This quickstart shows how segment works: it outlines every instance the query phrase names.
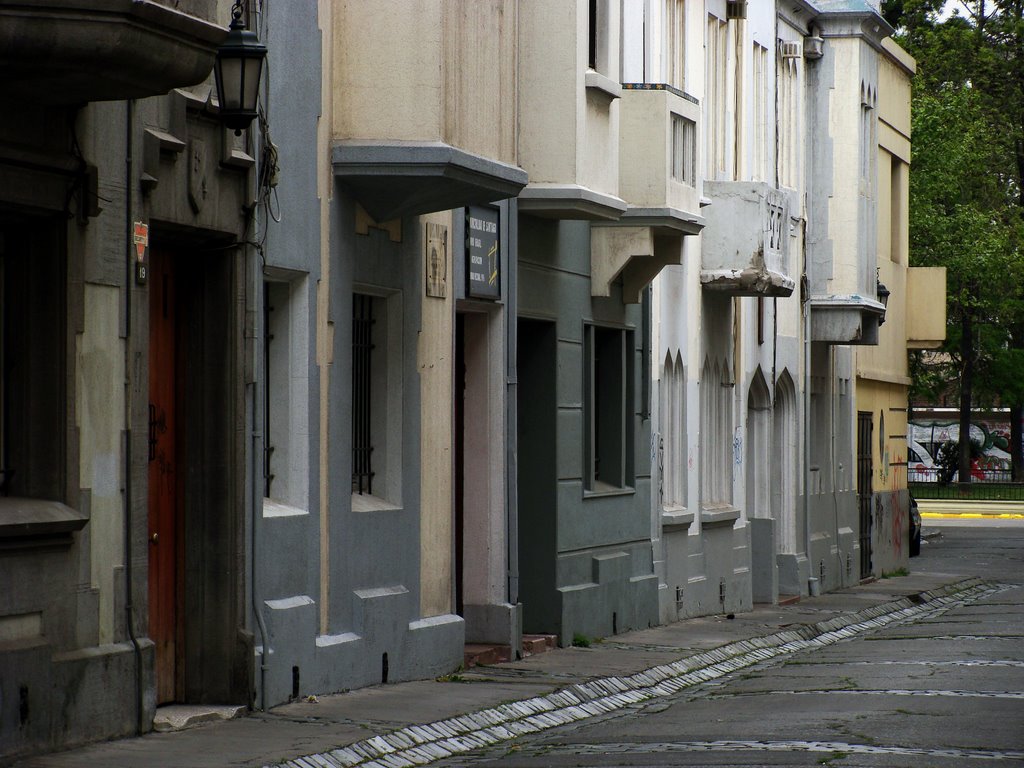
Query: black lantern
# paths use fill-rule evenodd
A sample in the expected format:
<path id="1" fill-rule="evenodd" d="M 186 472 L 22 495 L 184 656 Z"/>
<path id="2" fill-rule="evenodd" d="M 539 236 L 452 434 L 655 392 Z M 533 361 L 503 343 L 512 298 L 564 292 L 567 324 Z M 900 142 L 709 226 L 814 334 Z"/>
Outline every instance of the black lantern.
<path id="1" fill-rule="evenodd" d="M 243 2 L 237 0 L 232 9 L 232 19 L 227 37 L 218 50 L 214 68 L 221 120 L 224 125 L 235 130 L 236 136 L 248 127 L 257 114 L 257 101 L 262 67 L 267 51 L 254 32 L 248 30 L 243 19 Z"/>
<path id="2" fill-rule="evenodd" d="M 887 307 L 887 303 L 890 296 L 890 291 L 881 281 L 876 279 L 876 292 L 878 300 L 883 305 L 883 314 L 879 321 L 879 325 L 883 324 L 885 320 L 885 310 Z"/>

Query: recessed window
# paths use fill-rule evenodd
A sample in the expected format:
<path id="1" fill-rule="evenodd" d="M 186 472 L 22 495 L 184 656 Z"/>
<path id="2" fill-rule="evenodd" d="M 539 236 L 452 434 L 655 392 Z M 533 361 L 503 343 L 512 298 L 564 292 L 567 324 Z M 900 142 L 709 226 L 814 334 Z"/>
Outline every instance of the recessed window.
<path id="1" fill-rule="evenodd" d="M 57 227 L 36 224 L 32 227 L 0 226 L 0 430 L 0 495 L 62 500 L 64 495 L 65 389 L 64 339 L 65 335 L 65 286 L 63 260 L 59 246 L 47 233 L 59 231 Z"/>
<path id="2" fill-rule="evenodd" d="M 696 126 L 693 121 L 673 113 L 671 117 L 672 121 L 672 178 L 691 187 L 695 185 L 695 170 L 696 152 L 695 142 Z"/>
<path id="3" fill-rule="evenodd" d="M 287 281 L 287 274 L 281 272 L 282 280 L 265 280 L 263 302 L 264 317 L 263 362 L 264 400 L 263 404 L 264 466 L 264 498 L 304 511 L 308 504 L 308 302 L 304 275 Z"/>
<path id="4" fill-rule="evenodd" d="M 634 335 L 632 331 L 588 325 L 584 335 L 584 484 L 585 490 L 599 492 L 631 487 L 633 483 L 633 383 Z"/>
<path id="5" fill-rule="evenodd" d="M 351 455 L 353 508 L 360 511 L 399 506 L 401 502 L 401 404 L 402 400 L 401 363 L 401 300 L 399 294 L 382 296 L 356 292 L 353 296 L 351 353 L 352 371 Z"/>
<path id="6" fill-rule="evenodd" d="M 702 502 L 706 505 L 721 505 L 732 504 L 732 470 L 733 460 L 732 443 L 733 433 L 731 372 L 726 360 L 713 360 L 708 356 L 703 366 L 700 385 L 700 421 L 701 490 Z"/>
<path id="7" fill-rule="evenodd" d="M 670 352 L 666 357 L 662 370 L 660 386 L 660 408 L 662 460 L 661 475 L 662 505 L 667 508 L 686 506 L 686 472 L 687 466 L 685 432 L 685 375 L 680 355 L 676 353 L 674 360 Z"/>
<path id="8" fill-rule="evenodd" d="M 686 27 L 685 23 L 686 7 L 686 0 L 665 0 L 666 48 L 666 67 L 667 83 L 681 90 L 685 88 L 685 37 Z"/>

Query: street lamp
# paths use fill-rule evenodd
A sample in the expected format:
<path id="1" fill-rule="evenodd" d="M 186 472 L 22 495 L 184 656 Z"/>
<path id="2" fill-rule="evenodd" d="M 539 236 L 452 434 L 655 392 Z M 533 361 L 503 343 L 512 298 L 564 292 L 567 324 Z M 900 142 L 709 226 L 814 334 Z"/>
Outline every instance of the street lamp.
<path id="1" fill-rule="evenodd" d="M 876 278 L 876 292 L 878 300 L 883 305 L 883 312 L 881 317 L 879 320 L 879 326 L 885 322 L 885 311 L 887 307 L 887 303 L 891 293 L 887 287 L 881 281 Z"/>
<path id="2" fill-rule="evenodd" d="M 262 66 L 268 49 L 260 43 L 257 35 L 248 29 L 242 19 L 244 0 L 236 0 L 232 8 L 232 19 L 227 37 L 218 50 L 214 68 L 221 121 L 225 126 L 234 130 L 237 136 L 248 127 L 257 114 L 257 102 Z"/>

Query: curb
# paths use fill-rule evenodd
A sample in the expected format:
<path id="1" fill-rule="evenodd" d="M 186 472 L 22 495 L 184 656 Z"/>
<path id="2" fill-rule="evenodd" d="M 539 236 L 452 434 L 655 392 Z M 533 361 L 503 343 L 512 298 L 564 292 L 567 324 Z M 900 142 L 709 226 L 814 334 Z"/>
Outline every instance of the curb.
<path id="1" fill-rule="evenodd" d="M 972 601 L 1002 589 L 974 577 L 824 621 L 728 644 L 624 677 L 606 677 L 571 685 L 555 692 L 423 725 L 412 725 L 336 749 L 274 764 L 278 768 L 403 768 L 422 765 L 531 734 L 610 713 L 657 698 L 672 696 L 684 689 L 722 677 L 735 671 L 803 650 L 831 645 L 887 626 L 940 614 L 960 603 Z"/>

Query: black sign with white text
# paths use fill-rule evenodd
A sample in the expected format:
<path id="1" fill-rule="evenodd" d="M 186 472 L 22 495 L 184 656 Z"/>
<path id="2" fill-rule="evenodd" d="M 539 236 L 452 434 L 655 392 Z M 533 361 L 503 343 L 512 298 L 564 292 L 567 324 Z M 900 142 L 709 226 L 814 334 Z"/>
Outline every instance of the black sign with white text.
<path id="1" fill-rule="evenodd" d="M 500 299 L 499 211 L 495 208 L 474 206 L 467 209 L 466 220 L 466 258 L 467 296 L 474 298 L 493 299 Z"/>

